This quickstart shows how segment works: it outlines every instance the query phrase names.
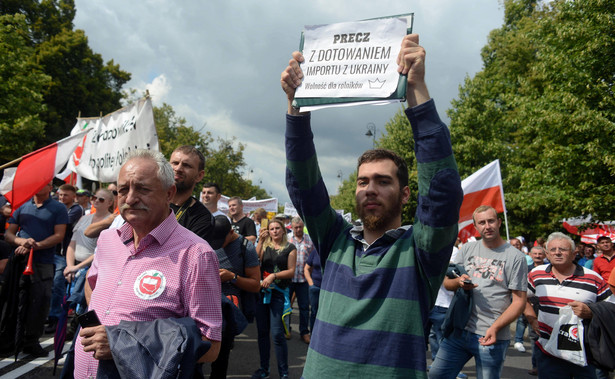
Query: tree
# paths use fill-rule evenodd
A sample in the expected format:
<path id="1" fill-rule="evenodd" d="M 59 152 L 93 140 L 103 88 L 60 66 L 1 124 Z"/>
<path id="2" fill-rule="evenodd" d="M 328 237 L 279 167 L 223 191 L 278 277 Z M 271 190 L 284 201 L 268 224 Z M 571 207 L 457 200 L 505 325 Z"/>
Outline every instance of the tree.
<path id="1" fill-rule="evenodd" d="M 615 15 L 615 3 L 601 0 L 559 1 L 536 5 L 533 1 L 507 0 L 505 4 L 505 25 L 490 33 L 489 40 L 482 53 L 484 69 L 472 78 L 467 78 L 449 112 L 455 155 L 460 167 L 460 174 L 464 177 L 496 158 L 500 159 L 511 232 L 533 238 L 561 228 L 561 218 L 589 214 L 603 220 L 615 218 L 615 187 L 612 179 L 615 175 L 615 97 L 613 91 L 615 76 L 615 44 L 612 21 Z"/>
<path id="2" fill-rule="evenodd" d="M 0 20 L 0 79 L 0 138 L 0 162 L 8 162 L 35 149 L 35 145 L 30 136 L 43 134 L 44 124 L 38 115 L 44 111 L 45 107 L 43 103 L 43 91 L 50 81 L 50 77 L 44 74 L 40 66 L 36 62 L 34 47 L 29 46 L 28 30 L 26 19 L 23 15 L 1 15 Z"/>
<path id="3" fill-rule="evenodd" d="M 172 106 L 165 103 L 161 106 L 153 108 L 155 122 L 161 151 L 168 159 L 175 148 L 182 145 L 192 145 L 199 149 L 205 157 L 205 175 L 202 182 L 214 182 L 219 184 L 224 194 L 232 196 L 239 196 L 246 199 L 251 197 L 264 198 L 270 197 L 265 190 L 253 184 L 250 180 L 242 178 L 246 165 L 243 155 L 245 147 L 241 142 L 235 149 L 235 139 L 226 139 L 218 138 L 215 144 L 210 132 L 202 133 L 186 123 L 185 118 L 178 116 Z M 201 189 L 198 185 L 195 189 L 195 196 L 199 193 Z"/>
<path id="4" fill-rule="evenodd" d="M 0 3 L 0 14 L 20 14 L 25 17 L 28 28 L 26 33 L 28 45 L 34 48 L 36 56 L 35 60 L 41 67 L 44 73 L 51 77 L 51 81 L 44 88 L 43 92 L 45 108 L 37 112 L 41 120 L 45 122 L 45 133 L 39 131 L 28 136 L 39 147 L 68 136 L 80 112 L 86 115 L 94 115 L 110 113 L 121 107 L 122 87 L 130 78 L 130 74 L 122 70 L 112 60 L 104 64 L 101 56 L 93 52 L 88 45 L 87 38 L 82 30 L 73 30 L 73 21 L 75 14 L 74 0 L 5 0 Z M 15 155 L 19 156 L 29 152 L 15 149 Z"/>
<path id="5" fill-rule="evenodd" d="M 348 179 L 344 179 L 338 190 L 338 195 L 331 195 L 331 205 L 334 209 L 339 210 L 344 210 L 344 212 L 351 212 L 353 221 L 356 217 L 355 204 L 355 192 L 356 188 L 357 174 L 356 170 L 349 175 Z"/>

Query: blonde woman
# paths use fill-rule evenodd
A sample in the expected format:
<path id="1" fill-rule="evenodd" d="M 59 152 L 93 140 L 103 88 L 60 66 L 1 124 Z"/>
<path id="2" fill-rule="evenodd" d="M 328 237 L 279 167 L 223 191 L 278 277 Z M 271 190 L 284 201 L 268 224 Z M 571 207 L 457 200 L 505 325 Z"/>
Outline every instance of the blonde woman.
<path id="1" fill-rule="evenodd" d="M 294 275 L 296 264 L 296 247 L 287 240 L 287 231 L 282 220 L 275 219 L 269 222 L 268 228 L 260 228 L 259 239 L 256 249 L 261 265 L 262 282 L 261 280 L 261 301 L 257 303 L 256 318 L 258 333 L 258 343 L 260 358 L 260 368 L 253 374 L 252 378 L 264 378 L 269 377 L 270 346 L 270 331 L 272 335 L 280 378 L 288 378 L 288 353 L 282 318 L 284 307 L 285 297 L 288 297 L 288 287 Z"/>
<path id="2" fill-rule="evenodd" d="M 73 230 L 72 238 L 67 250 L 67 254 L 66 259 L 67 265 L 63 273 L 67 281 L 71 284 L 77 278 L 72 291 L 73 295 L 69 300 L 79 303 L 77 295 L 82 292 L 86 272 L 94 258 L 94 252 L 98 238 L 90 238 L 84 235 L 84 230 L 91 224 L 102 220 L 107 217 L 113 212 L 114 198 L 113 194 L 108 190 L 100 188 L 92 198 L 92 206 L 96 211 L 80 218 Z"/>

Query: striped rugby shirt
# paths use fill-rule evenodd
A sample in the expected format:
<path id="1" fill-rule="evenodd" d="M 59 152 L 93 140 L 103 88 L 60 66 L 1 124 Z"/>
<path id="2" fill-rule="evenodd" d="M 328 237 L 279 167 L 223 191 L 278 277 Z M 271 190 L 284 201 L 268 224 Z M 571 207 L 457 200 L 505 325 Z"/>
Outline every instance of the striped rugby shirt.
<path id="1" fill-rule="evenodd" d="M 539 309 L 538 320 L 540 332 L 538 343 L 539 347 L 543 350 L 551 334 L 553 326 L 559 317 L 559 309 L 574 301 L 579 301 L 585 303 L 593 303 L 605 300 L 612 294 L 608 285 L 600 275 L 589 269 L 577 265 L 573 274 L 560 283 L 553 273 L 551 263 L 535 267 L 528 275 L 528 297 L 536 296 L 539 301 Z"/>
<path id="2" fill-rule="evenodd" d="M 302 377 L 309 378 L 348 377 L 353 378 L 427 378 L 424 328 L 429 310 L 434 303 L 447 266 L 457 234 L 457 223 L 462 194 L 456 163 L 453 156 L 448 128 L 439 119 L 433 100 L 404 111 L 412 126 L 419 181 L 418 202 L 414 225 L 389 231 L 364 250 L 362 242 L 351 234 L 352 225 L 345 221 L 330 205 L 328 194 L 318 166 L 310 123 L 310 115 L 298 116 L 287 115 L 286 143 L 287 165 L 287 186 L 290 198 L 304 221 L 322 261 L 323 273 L 318 312 Z M 413 141 L 408 141 L 410 149 Z"/>

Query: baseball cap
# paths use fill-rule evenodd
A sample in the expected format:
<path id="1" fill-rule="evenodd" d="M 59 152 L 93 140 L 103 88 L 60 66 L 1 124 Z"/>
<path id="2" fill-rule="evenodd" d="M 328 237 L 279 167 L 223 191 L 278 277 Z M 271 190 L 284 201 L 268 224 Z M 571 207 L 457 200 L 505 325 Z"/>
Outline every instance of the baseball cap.
<path id="1" fill-rule="evenodd" d="M 80 189 L 76 191 L 76 195 L 79 196 L 86 196 L 90 197 L 92 196 L 91 192 L 85 189 Z"/>
<path id="2" fill-rule="evenodd" d="M 207 241 L 214 250 L 220 249 L 224 243 L 225 240 L 231 229 L 231 224 L 229 220 L 225 215 L 219 215 L 214 218 L 214 226 L 212 237 Z"/>

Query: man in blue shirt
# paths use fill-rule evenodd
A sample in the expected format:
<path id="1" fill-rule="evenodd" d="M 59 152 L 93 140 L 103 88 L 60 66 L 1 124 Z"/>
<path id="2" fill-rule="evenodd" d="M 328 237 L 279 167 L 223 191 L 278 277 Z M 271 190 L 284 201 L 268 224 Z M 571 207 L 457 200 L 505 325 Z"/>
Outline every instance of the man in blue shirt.
<path id="1" fill-rule="evenodd" d="M 27 299 L 28 308 L 24 322 L 24 352 L 39 357 L 49 355 L 37 342 L 43 333 L 44 323 L 49 310 L 54 273 L 54 261 L 56 245 L 62 242 L 69 220 L 66 206 L 49 197 L 53 185 L 49 183 L 36 194 L 34 198 L 17 209 L 9 220 L 9 226 L 4 237 L 8 243 L 16 246 L 14 254 L 26 256 L 33 248 L 33 274 L 30 278 L 30 284 L 29 299 Z M 22 276 L 19 283 L 20 289 L 26 284 Z"/>

